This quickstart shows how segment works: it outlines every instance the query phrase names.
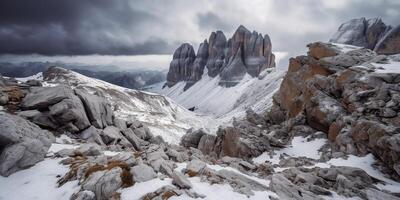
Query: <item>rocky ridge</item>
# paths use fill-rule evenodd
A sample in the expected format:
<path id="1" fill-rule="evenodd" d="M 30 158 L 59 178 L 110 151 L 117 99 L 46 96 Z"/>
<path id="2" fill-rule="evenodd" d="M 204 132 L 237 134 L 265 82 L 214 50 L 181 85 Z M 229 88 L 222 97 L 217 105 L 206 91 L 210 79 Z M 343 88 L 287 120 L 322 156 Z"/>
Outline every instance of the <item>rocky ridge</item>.
<path id="1" fill-rule="evenodd" d="M 387 55 L 396 54 L 400 53 L 400 45 L 399 41 L 400 35 L 400 24 L 394 27 L 387 25 L 379 18 L 374 18 L 368 19 L 364 18 L 354 19 L 344 23 L 340 26 L 335 34 L 330 41 L 331 42 L 353 45 L 367 48 L 368 49 L 373 50 L 379 54 L 383 54 Z"/>
<path id="2" fill-rule="evenodd" d="M 382 191 L 348 180 L 348 175 L 335 174 L 332 180 L 323 175 L 321 180 L 318 171 L 298 167 L 312 165 L 316 162 L 324 162 L 333 158 L 349 155 L 365 156 L 371 152 L 378 160 L 378 168 L 393 179 L 400 181 L 398 167 L 400 161 L 398 157 L 399 152 L 397 139 L 400 135 L 399 112 L 400 78 L 399 73 L 382 70 L 380 66 L 397 58 L 379 55 L 368 49 L 349 46 L 339 46 L 327 43 L 317 42 L 308 45 L 309 52 L 307 56 L 300 56 L 290 59 L 289 69 L 283 80 L 279 90 L 274 96 L 272 109 L 260 115 L 248 109 L 246 120 L 235 120 L 232 127 L 220 128 L 216 135 L 210 135 L 201 130 L 188 132 L 182 139 L 182 145 L 193 148 L 197 148 L 205 154 L 217 157 L 229 156 L 249 159 L 268 151 L 271 158 L 275 151 L 290 144 L 293 138 L 299 136 L 315 138 L 328 138 L 330 142 L 320 149 L 321 155 L 318 160 L 308 159 L 297 159 L 280 157 L 279 165 L 297 167 L 283 171 L 283 176 L 279 174 L 273 174 L 270 187 L 282 198 L 295 199 L 319 199 L 318 195 L 329 194 L 328 190 L 347 196 L 357 196 L 363 199 L 375 199 L 370 191 L 381 193 Z M 341 184 L 352 185 L 356 184 L 360 190 L 356 191 L 341 188 Z M 347 173 L 340 169 L 330 168 L 329 170 Z M 370 183 L 377 180 L 369 178 L 365 183 Z M 389 195 L 388 199 L 398 199 Z M 318 187 L 322 184 L 324 189 Z"/>
<path id="3" fill-rule="evenodd" d="M 223 32 L 221 31 L 212 32 L 209 39 L 200 44 L 196 55 L 193 48 L 188 42 L 183 44 L 173 53 L 173 59 L 170 64 L 170 68 L 168 73 L 166 86 L 171 87 L 182 80 L 186 82 L 184 90 L 186 90 L 202 78 L 204 70 L 206 67 L 208 76 L 213 77 L 220 76 L 219 85 L 230 87 L 235 85 L 244 77 L 246 73 L 253 77 L 257 77 L 263 69 L 275 67 L 275 60 L 270 39 L 268 35 L 263 36 L 255 31 L 251 32 L 243 26 L 239 26 L 231 38 L 227 40 Z"/>

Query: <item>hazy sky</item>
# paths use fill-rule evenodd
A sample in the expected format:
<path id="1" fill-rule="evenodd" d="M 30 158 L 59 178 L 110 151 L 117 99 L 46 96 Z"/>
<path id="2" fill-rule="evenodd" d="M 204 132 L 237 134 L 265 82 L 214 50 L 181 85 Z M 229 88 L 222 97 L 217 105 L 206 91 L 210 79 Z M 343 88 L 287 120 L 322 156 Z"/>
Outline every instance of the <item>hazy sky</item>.
<path id="1" fill-rule="evenodd" d="M 36 53 L 48 55 L 76 55 L 99 54 L 120 55 L 171 54 L 181 42 L 190 42 L 196 47 L 200 42 L 209 37 L 210 32 L 216 30 L 223 30 L 228 38 L 234 31 L 241 23 L 251 30 L 270 34 L 274 51 L 284 51 L 294 53 L 301 52 L 309 42 L 319 40 L 326 41 L 332 36 L 341 23 L 352 18 L 367 17 L 380 17 L 388 24 L 396 25 L 400 23 L 400 0 L 394 0 L 190 0 L 145 0 L 141 1 L 131 0 L 0 0 L 0 54 L 10 53 L 15 54 L 27 54 Z"/>

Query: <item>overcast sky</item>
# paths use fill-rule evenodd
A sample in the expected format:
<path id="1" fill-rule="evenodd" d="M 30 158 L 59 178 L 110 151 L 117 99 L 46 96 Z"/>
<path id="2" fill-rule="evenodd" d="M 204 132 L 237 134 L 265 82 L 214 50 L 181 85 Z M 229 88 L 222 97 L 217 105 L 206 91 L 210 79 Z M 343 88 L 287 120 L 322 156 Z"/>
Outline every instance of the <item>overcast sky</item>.
<path id="1" fill-rule="evenodd" d="M 179 44 L 186 41 L 197 47 L 198 43 L 209 37 L 210 31 L 223 30 L 228 38 L 235 30 L 241 23 L 251 30 L 269 34 L 271 38 L 274 51 L 284 51 L 294 53 L 301 52 L 307 43 L 319 40 L 326 41 L 332 36 L 341 23 L 353 18 L 366 17 L 380 17 L 388 24 L 396 25 L 400 23 L 400 0 L 394 0 L 224 0 L 145 0 L 141 1 L 131 0 L 0 0 L 0 54 L 28 54 L 35 53 L 49 55 L 79 55 L 98 54 L 119 55 L 172 54 Z"/>

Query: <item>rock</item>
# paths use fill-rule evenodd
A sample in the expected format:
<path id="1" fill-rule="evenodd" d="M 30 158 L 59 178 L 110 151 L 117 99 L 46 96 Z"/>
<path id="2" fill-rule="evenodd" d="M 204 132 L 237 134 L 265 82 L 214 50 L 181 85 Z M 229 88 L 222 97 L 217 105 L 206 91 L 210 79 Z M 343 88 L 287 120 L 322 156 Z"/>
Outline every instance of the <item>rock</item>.
<path id="1" fill-rule="evenodd" d="M 182 189 L 189 189 L 193 187 L 191 183 L 185 175 L 179 172 L 175 171 L 174 171 L 172 175 L 172 179 L 173 179 L 172 183 Z"/>
<path id="2" fill-rule="evenodd" d="M 400 25 L 398 25 L 398 26 L 389 31 L 378 43 L 375 47 L 374 51 L 375 51 L 379 54 L 387 54 L 385 55 L 399 54 L 400 52 L 400 29 Z"/>
<path id="3" fill-rule="evenodd" d="M 1 150 L 0 159 L 0 175 L 7 176 L 15 172 L 29 167 L 44 159 L 51 144 L 55 139 L 52 133 L 41 129 L 36 125 L 20 117 L 4 113 L 0 113 L 0 152 Z"/>
<path id="4" fill-rule="evenodd" d="M 122 131 L 123 136 L 131 143 L 136 150 L 140 150 L 142 149 L 141 147 L 144 142 L 145 141 L 141 140 L 138 136 L 136 136 L 132 130 L 133 129 L 129 129 L 127 128 Z"/>
<path id="5" fill-rule="evenodd" d="M 196 130 L 190 129 L 189 129 L 185 135 L 181 138 L 181 145 L 185 147 L 190 147 L 197 148 L 201 138 L 202 138 L 202 136 L 206 134 L 203 129 Z"/>
<path id="6" fill-rule="evenodd" d="M 271 189 L 278 195 L 280 199 L 293 199 L 297 200 L 310 199 L 314 200 L 314 199 L 318 200 L 322 200 L 322 198 L 321 198 L 316 195 L 297 186 L 292 183 L 286 178 L 283 175 L 279 174 L 274 174 L 271 179 L 270 186 Z"/>
<path id="7" fill-rule="evenodd" d="M 59 151 L 55 153 L 55 156 L 64 158 L 65 157 L 71 156 L 75 155 L 75 150 L 73 149 L 63 149 L 59 150 Z"/>
<path id="8" fill-rule="evenodd" d="M 206 167 L 206 163 L 203 162 L 203 161 L 196 159 L 194 159 L 187 164 L 185 172 L 186 173 L 191 177 L 197 175 L 197 174 L 201 174 Z"/>
<path id="9" fill-rule="evenodd" d="M 183 194 L 183 192 L 182 192 L 175 187 L 170 185 L 167 185 L 160 188 L 155 191 L 148 193 L 141 197 L 140 200 L 156 199 L 159 200 L 168 199 L 175 196 L 179 196 Z"/>
<path id="10" fill-rule="evenodd" d="M 330 57 L 338 55 L 340 51 L 338 50 L 336 46 L 333 45 L 320 42 L 316 42 L 314 43 L 309 44 L 306 46 L 310 49 L 309 50 L 308 54 L 313 57 L 317 59 L 320 59 L 326 57 Z"/>
<path id="11" fill-rule="evenodd" d="M 113 126 L 108 126 L 102 131 L 101 136 L 101 137 L 103 141 L 106 145 L 114 145 L 118 144 L 124 147 L 132 147 L 132 144 L 124 137 L 119 129 Z"/>
<path id="12" fill-rule="evenodd" d="M 86 115 L 85 110 L 81 102 L 78 97 L 74 96 L 69 99 L 65 99 L 60 102 L 49 107 L 50 112 L 49 113 L 52 118 L 61 126 L 59 127 L 66 127 L 66 130 L 68 130 L 72 132 L 77 132 L 81 130 L 83 130 L 89 127 L 90 123 Z"/>
<path id="13" fill-rule="evenodd" d="M 36 80 L 32 79 L 25 82 L 25 83 L 30 86 L 36 86 L 40 87 L 43 86 L 41 81 L 40 80 Z"/>
<path id="14" fill-rule="evenodd" d="M 91 124 L 97 128 L 101 129 L 114 124 L 113 121 L 113 112 L 111 108 L 111 106 L 104 97 L 102 97 L 95 95 L 90 94 L 80 89 L 74 89 L 75 93 L 80 99 L 85 107 L 87 114 L 87 116 Z"/>
<path id="15" fill-rule="evenodd" d="M 97 156 L 101 154 L 102 154 L 101 149 L 101 147 L 96 144 L 90 143 L 88 144 L 84 144 L 78 147 L 75 151 L 78 152 L 84 156 Z"/>
<path id="16" fill-rule="evenodd" d="M 102 130 L 100 129 L 95 128 L 94 126 L 90 126 L 90 127 L 86 129 L 80 133 L 78 135 L 79 138 L 85 140 L 87 142 L 95 143 L 99 145 L 105 145 L 101 138 Z"/>
<path id="17" fill-rule="evenodd" d="M 122 185 L 123 184 L 120 175 L 122 173 L 122 169 L 118 167 L 115 167 L 110 170 L 98 171 L 91 174 L 82 184 L 82 189 L 92 191 L 95 195 L 97 200 L 106 200 L 112 197 L 116 192 Z"/>
<path id="18" fill-rule="evenodd" d="M 158 177 L 157 176 L 152 167 L 149 166 L 144 164 L 140 164 L 131 168 L 131 173 L 135 182 L 144 182 L 152 179 L 156 177 Z"/>
<path id="19" fill-rule="evenodd" d="M 26 110 L 39 109 L 45 109 L 52 105 L 56 104 L 60 102 L 65 99 L 71 99 L 74 95 L 73 90 L 72 90 L 66 86 L 60 85 L 61 86 L 51 87 L 46 87 L 34 88 L 31 92 L 27 94 L 21 103 L 21 107 Z"/>
<path id="20" fill-rule="evenodd" d="M 204 154 L 211 154 L 209 153 L 214 152 L 214 148 L 216 139 L 216 136 L 207 134 L 202 136 L 198 144 L 198 146 L 197 148 Z"/>
<path id="21" fill-rule="evenodd" d="M 153 138 L 153 136 L 148 127 L 141 123 L 137 121 L 136 121 L 131 125 L 129 126 L 130 130 L 131 128 L 137 137 L 138 136 L 140 139 L 148 141 L 149 140 L 152 138 Z"/>
<path id="22" fill-rule="evenodd" d="M 70 199 L 71 200 L 96 200 L 95 195 L 92 191 L 84 190 L 85 191 L 81 191 L 72 195 Z"/>
<path id="23" fill-rule="evenodd" d="M 264 185 L 252 179 L 246 177 L 233 171 L 223 169 L 218 171 L 217 170 L 217 175 L 221 177 L 227 181 L 234 189 L 236 191 L 240 193 L 244 194 L 248 196 L 254 195 L 255 194 L 251 191 L 263 191 L 267 190 L 267 186 Z"/>
<path id="24" fill-rule="evenodd" d="M 124 130 L 128 128 L 127 125 L 126 121 L 114 116 L 113 117 L 113 122 L 114 126 L 115 126 L 121 130 Z"/>

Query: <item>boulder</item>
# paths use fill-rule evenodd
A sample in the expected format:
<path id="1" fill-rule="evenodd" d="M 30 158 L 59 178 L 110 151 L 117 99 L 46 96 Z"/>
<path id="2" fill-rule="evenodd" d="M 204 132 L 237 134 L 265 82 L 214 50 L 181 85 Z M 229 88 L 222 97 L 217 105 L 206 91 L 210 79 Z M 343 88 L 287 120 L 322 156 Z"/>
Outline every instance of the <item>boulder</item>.
<path id="1" fill-rule="evenodd" d="M 98 129 L 93 126 L 90 126 L 90 127 L 84 130 L 80 133 L 78 135 L 79 138 L 86 141 L 86 142 L 95 143 L 99 145 L 105 145 L 101 137 L 102 131 L 101 129 Z"/>
<path id="2" fill-rule="evenodd" d="M 270 186 L 271 189 L 278 195 L 280 199 L 286 199 L 301 200 L 305 199 L 316 200 L 320 200 L 324 199 L 316 195 L 297 186 L 290 182 L 287 178 L 280 174 L 274 174 L 271 179 Z"/>
<path id="3" fill-rule="evenodd" d="M 185 172 L 186 173 L 191 177 L 197 175 L 197 174 L 201 174 L 206 167 L 206 163 L 203 162 L 203 161 L 196 159 L 194 159 L 188 163 L 186 167 Z"/>
<path id="4" fill-rule="evenodd" d="M 74 95 L 74 94 L 73 90 L 72 90 L 66 86 L 62 85 L 54 87 L 43 87 L 33 88 L 30 93 L 27 94 L 21 103 L 21 108 L 26 110 L 39 109 L 46 109 L 50 106 L 58 103 L 65 99 L 71 99 Z"/>
<path id="5" fill-rule="evenodd" d="M 95 200 L 95 194 L 91 191 L 85 190 L 83 191 L 79 191 L 79 192 L 72 195 L 70 199 L 71 200 Z"/>
<path id="6" fill-rule="evenodd" d="M 144 164 L 139 164 L 139 165 L 132 167 L 130 171 L 133 177 L 133 180 L 136 182 L 143 182 L 148 181 L 157 177 L 157 176 L 152 167 L 149 166 Z"/>
<path id="7" fill-rule="evenodd" d="M 87 114 L 87 116 L 91 124 L 97 128 L 103 129 L 107 126 L 113 125 L 113 112 L 111 106 L 104 97 L 102 97 L 95 95 L 90 94 L 87 92 L 80 89 L 75 89 L 75 94 L 79 97 L 83 104 L 86 110 Z"/>
<path id="8" fill-rule="evenodd" d="M 175 171 L 174 171 L 172 175 L 172 183 L 178 187 L 182 189 L 189 189 L 193 187 L 191 183 L 185 175 L 179 172 Z"/>
<path id="9" fill-rule="evenodd" d="M 203 129 L 195 130 L 192 129 L 192 128 L 187 131 L 187 132 L 181 139 L 181 145 L 185 147 L 190 147 L 197 148 L 201 138 L 202 138 L 202 136 L 206 135 L 206 134 Z"/>
<path id="10" fill-rule="evenodd" d="M 4 113 L 0 113 L 0 152 L 1 150 L 0 159 L 0 175 L 7 176 L 15 172 L 29 167 L 43 160 L 51 144 L 55 139 L 52 133 L 41 129 L 36 125 L 18 116 L 8 114 Z"/>
<path id="11" fill-rule="evenodd" d="M 121 177 L 122 169 L 118 167 L 115 167 L 110 170 L 98 171 L 91 174 L 82 184 L 82 189 L 85 190 L 92 191 L 95 195 L 97 200 L 105 200 L 110 199 L 123 184 Z"/>

